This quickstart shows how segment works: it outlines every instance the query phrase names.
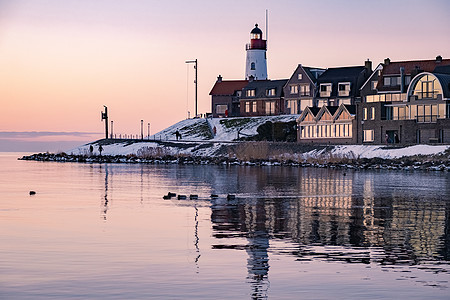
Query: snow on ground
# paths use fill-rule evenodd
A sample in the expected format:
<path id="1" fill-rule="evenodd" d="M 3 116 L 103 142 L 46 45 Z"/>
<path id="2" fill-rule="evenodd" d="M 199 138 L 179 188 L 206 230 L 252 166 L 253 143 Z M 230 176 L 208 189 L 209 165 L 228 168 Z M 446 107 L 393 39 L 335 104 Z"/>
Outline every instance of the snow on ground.
<path id="1" fill-rule="evenodd" d="M 178 130 L 182 136 L 183 147 L 175 147 L 163 146 L 155 142 L 138 142 L 140 141 L 127 142 L 119 141 L 115 143 L 107 145 L 103 145 L 103 155 L 121 155 L 138 154 L 139 150 L 146 147 L 155 148 L 163 148 L 163 153 L 170 154 L 184 154 L 198 156 L 212 156 L 223 145 L 219 142 L 231 142 L 237 139 L 238 133 L 242 136 L 252 136 L 257 134 L 257 128 L 261 125 L 268 121 L 275 122 L 286 122 L 293 121 L 299 116 L 295 115 L 285 115 L 283 116 L 224 118 L 192 119 L 183 120 L 149 137 L 150 140 L 154 139 L 164 141 L 176 142 L 175 132 Z M 324 148 L 304 153 L 300 153 L 286 154 L 287 156 L 292 155 L 296 156 L 317 158 L 325 156 L 330 156 L 356 158 L 379 158 L 390 159 L 399 158 L 404 156 L 425 155 L 431 155 L 441 153 L 450 148 L 450 146 L 417 145 L 403 148 L 394 148 L 381 145 L 339 145 L 337 146 Z M 71 150 L 67 151 L 68 154 L 89 154 L 89 149 L 90 143 Z M 199 146 L 199 141 L 212 142 L 210 147 Z M 94 143 L 94 154 L 98 154 L 98 144 Z M 213 136 L 214 128 L 216 133 Z"/>
<path id="2" fill-rule="evenodd" d="M 449 148 L 450 146 L 417 145 L 401 148 L 391 148 L 383 146 L 359 145 L 344 145 L 335 147 L 330 151 L 331 155 L 342 156 L 353 156 L 356 158 L 375 158 L 375 157 L 387 159 L 391 159 L 398 158 L 406 156 L 423 155 L 432 155 L 437 154 L 443 152 Z"/>

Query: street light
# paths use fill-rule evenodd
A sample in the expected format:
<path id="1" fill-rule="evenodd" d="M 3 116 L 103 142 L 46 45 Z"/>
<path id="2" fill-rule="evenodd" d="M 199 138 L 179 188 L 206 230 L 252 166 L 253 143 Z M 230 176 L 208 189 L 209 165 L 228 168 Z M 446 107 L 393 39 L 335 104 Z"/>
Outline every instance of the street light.
<path id="1" fill-rule="evenodd" d="M 141 140 L 143 140 L 143 120 L 141 120 Z"/>
<path id="2" fill-rule="evenodd" d="M 150 139 L 150 123 L 148 123 L 148 139 Z"/>
<path id="3" fill-rule="evenodd" d="M 101 119 L 102 121 L 105 120 L 105 138 L 108 139 L 108 113 L 107 108 L 108 107 L 104 106 L 105 111 L 103 112 L 101 112 Z"/>
<path id="4" fill-rule="evenodd" d="M 195 75 L 195 109 L 195 116 L 193 117 L 196 117 L 198 113 L 197 109 L 197 105 L 198 83 L 197 77 L 198 67 L 198 63 L 197 59 L 194 60 L 186 61 L 186 63 L 194 63 Z"/>

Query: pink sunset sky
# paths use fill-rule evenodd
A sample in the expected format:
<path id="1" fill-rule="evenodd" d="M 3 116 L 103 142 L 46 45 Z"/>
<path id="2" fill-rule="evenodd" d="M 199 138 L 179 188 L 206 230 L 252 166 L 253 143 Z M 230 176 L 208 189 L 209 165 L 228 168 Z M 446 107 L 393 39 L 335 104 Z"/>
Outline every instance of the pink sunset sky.
<path id="1" fill-rule="evenodd" d="M 0 151 L 27 150 L 34 141 L 51 152 L 101 138 L 104 126 L 100 119 L 100 111 L 107 105 L 116 134 L 139 134 L 141 120 L 151 124 L 151 133 L 155 133 L 194 113 L 194 69 L 185 60 L 198 59 L 198 112 L 211 112 L 209 93 L 219 73 L 226 79 L 243 79 L 245 68 L 245 47 L 255 23 L 259 23 L 265 37 L 265 9 L 269 10 L 268 61 L 269 79 L 289 78 L 298 64 L 317 67 L 327 67 L 361 65 L 367 58 L 373 62 L 374 67 L 388 57 L 393 61 L 423 59 L 433 59 L 438 55 L 450 59 L 450 0 L 391 0 L 369 1 L 354 0 L 340 1 L 323 0 L 311 1 L 229 1 L 75 0 L 0 0 Z"/>

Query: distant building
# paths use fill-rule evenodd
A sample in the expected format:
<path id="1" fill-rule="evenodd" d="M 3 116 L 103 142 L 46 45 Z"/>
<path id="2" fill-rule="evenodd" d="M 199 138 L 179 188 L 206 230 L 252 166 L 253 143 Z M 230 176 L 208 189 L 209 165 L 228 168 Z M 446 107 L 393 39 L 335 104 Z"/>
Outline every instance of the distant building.
<path id="1" fill-rule="evenodd" d="M 334 106 L 310 107 L 305 108 L 305 109 L 297 120 L 298 130 L 297 141 L 301 143 L 318 144 L 356 144 L 357 130 L 356 106 L 354 105 L 340 104 L 339 106 Z"/>
<path id="2" fill-rule="evenodd" d="M 360 98 L 360 88 L 372 72 L 372 64 L 368 59 L 363 66 L 328 68 L 323 74 L 319 76 L 316 83 L 318 88 L 316 92 L 315 105 L 319 107 L 331 105 L 334 106 L 338 106 L 341 104 L 353 105 Z"/>
<path id="3" fill-rule="evenodd" d="M 242 93 L 242 89 L 248 84 L 248 80 L 223 80 L 221 75 L 219 75 L 216 82 L 213 87 L 209 94 L 211 95 L 212 103 L 212 111 L 213 117 L 236 117 L 240 116 L 240 98 Z"/>
<path id="4" fill-rule="evenodd" d="M 434 60 L 424 60 L 391 62 L 390 59 L 385 59 L 384 63 L 379 65 L 361 88 L 362 101 L 358 108 L 358 121 L 361 125 L 360 135 L 358 142 L 368 144 L 411 144 L 434 143 L 450 143 L 450 59 L 443 59 L 440 55 Z"/>
<path id="5" fill-rule="evenodd" d="M 262 32 L 260 28 L 258 28 L 258 24 L 255 24 L 255 28 L 251 32 L 251 38 L 250 43 L 246 45 L 246 64 L 245 79 L 248 80 L 252 77 L 256 80 L 268 80 L 267 67 L 267 58 L 266 53 L 267 49 L 266 40 L 262 40 Z"/>
<path id="6" fill-rule="evenodd" d="M 283 86 L 284 87 L 288 80 L 287 79 L 279 80 L 263 80 L 259 81 L 251 79 L 247 85 L 243 90 L 240 100 L 240 116 L 264 116 L 284 114 L 285 107 Z"/>
<path id="7" fill-rule="evenodd" d="M 316 90 L 316 85 L 317 79 L 326 69 L 305 67 L 299 64 L 289 80 L 284 87 L 285 104 L 285 114 L 299 114 L 308 106 L 312 107 L 314 104 L 313 100 Z"/>

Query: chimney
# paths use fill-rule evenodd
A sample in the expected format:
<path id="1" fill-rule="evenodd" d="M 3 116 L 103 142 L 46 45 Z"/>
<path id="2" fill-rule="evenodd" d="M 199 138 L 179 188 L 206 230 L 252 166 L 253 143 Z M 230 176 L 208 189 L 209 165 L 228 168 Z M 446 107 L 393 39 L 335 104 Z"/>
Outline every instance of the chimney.
<path id="1" fill-rule="evenodd" d="M 365 67 L 370 75 L 371 71 L 372 73 L 372 63 L 368 58 L 365 62 Z"/>
<path id="2" fill-rule="evenodd" d="M 400 67 L 400 81 L 401 93 L 405 93 L 405 69 L 404 67 Z"/>
<path id="3" fill-rule="evenodd" d="M 442 61 L 442 56 L 440 55 L 439 54 L 436 58 L 436 63 L 441 63 Z"/>
<path id="4" fill-rule="evenodd" d="M 390 63 L 390 58 L 386 58 L 384 61 L 384 65 L 389 65 Z"/>
<path id="5" fill-rule="evenodd" d="M 222 82 L 222 77 L 220 74 L 217 78 L 217 82 Z"/>

